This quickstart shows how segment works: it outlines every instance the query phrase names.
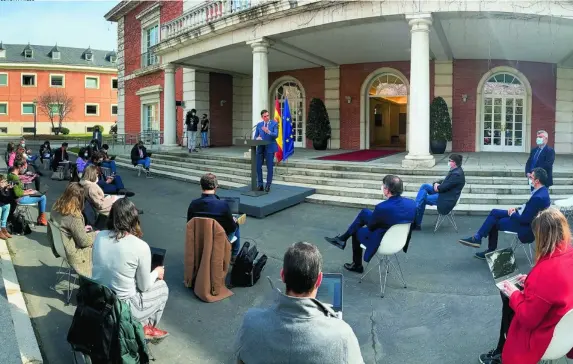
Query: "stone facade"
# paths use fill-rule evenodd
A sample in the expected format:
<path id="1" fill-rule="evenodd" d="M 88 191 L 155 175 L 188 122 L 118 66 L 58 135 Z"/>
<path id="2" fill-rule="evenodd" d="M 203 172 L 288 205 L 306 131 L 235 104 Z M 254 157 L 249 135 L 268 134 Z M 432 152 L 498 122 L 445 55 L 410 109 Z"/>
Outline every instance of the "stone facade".
<path id="1" fill-rule="evenodd" d="M 556 112 L 555 119 L 555 149 L 556 153 L 573 153 L 573 75 L 573 69 L 565 68 L 557 68 Z"/>

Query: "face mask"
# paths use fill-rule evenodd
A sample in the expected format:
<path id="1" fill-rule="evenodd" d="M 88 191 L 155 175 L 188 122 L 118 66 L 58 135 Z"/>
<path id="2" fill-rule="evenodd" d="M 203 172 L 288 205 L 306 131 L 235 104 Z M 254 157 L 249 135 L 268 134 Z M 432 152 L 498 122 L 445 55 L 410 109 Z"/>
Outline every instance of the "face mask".
<path id="1" fill-rule="evenodd" d="M 22 143 L 21 146 L 24 147 L 25 147 L 25 143 Z"/>
<path id="2" fill-rule="evenodd" d="M 88 156 L 88 153 L 84 153 L 84 155 L 87 159 Z"/>
<path id="3" fill-rule="evenodd" d="M 453 168 L 451 166 L 451 164 L 448 160 L 447 165 L 448 165 L 448 169 L 449 169 Z"/>
<path id="4" fill-rule="evenodd" d="M 538 138 L 540 137 L 536 138 L 536 144 L 538 145 L 542 145 L 543 143 L 543 138 Z"/>
<path id="5" fill-rule="evenodd" d="M 531 187 L 533 187 L 534 183 L 533 185 L 533 180 L 532 179 L 528 179 L 528 182 Z"/>

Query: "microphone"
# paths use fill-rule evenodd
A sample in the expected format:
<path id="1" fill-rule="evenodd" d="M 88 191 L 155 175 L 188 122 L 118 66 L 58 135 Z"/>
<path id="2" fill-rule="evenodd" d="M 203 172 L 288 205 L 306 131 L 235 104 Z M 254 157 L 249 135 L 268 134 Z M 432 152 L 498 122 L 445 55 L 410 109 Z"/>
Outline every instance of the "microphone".
<path id="1" fill-rule="evenodd" d="M 252 135 L 254 130 L 256 129 L 257 125 L 256 125 L 252 127 L 249 132 L 245 133 L 244 136 L 244 143 L 247 144 L 247 136 L 251 135 L 251 139 L 252 139 Z"/>

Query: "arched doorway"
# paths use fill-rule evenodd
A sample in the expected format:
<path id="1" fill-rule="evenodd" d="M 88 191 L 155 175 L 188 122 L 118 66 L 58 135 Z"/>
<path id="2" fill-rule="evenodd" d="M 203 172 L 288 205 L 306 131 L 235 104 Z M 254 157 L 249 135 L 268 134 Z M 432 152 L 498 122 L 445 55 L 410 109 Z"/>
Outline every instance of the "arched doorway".
<path id="1" fill-rule="evenodd" d="M 290 114 L 291 112 L 291 118 L 293 137 L 295 141 L 295 147 L 305 147 L 305 93 L 299 81 L 291 77 L 286 76 L 280 78 L 273 83 L 269 100 L 271 101 L 270 112 L 271 116 L 274 115 L 274 110 L 275 100 L 278 99 L 282 111 L 283 107 L 285 99 L 288 99 Z"/>
<path id="2" fill-rule="evenodd" d="M 406 149 L 406 138 L 408 123 L 408 105 L 409 85 L 405 76 L 395 69 L 383 68 L 374 72 L 367 77 L 363 86 L 361 128 L 361 148 L 367 149 L 384 147 L 401 148 Z"/>
<path id="3" fill-rule="evenodd" d="M 478 87 L 478 112 L 477 124 L 479 128 L 477 135 L 479 139 L 477 145 L 481 151 L 505 152 L 523 152 L 528 150 L 531 125 L 530 109 L 531 101 L 530 85 L 523 75 L 512 69 L 504 67 L 490 71 L 483 77 Z"/>

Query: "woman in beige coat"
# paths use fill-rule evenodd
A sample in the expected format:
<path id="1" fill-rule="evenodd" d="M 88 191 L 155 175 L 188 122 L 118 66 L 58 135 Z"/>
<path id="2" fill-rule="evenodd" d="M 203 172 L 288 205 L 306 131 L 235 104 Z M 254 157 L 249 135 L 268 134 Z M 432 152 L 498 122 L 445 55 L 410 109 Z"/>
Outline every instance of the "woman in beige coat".
<path id="1" fill-rule="evenodd" d="M 53 247 L 52 234 L 52 227 L 59 230 L 67 257 L 67 260 L 77 273 L 86 277 L 91 277 L 92 267 L 92 249 L 97 231 L 91 231 L 91 227 L 86 227 L 82 213 L 85 198 L 83 188 L 77 183 L 70 183 L 62 195 L 56 201 L 52 208 L 51 213 L 48 235 Z"/>
<path id="2" fill-rule="evenodd" d="M 101 214 L 108 215 L 114 202 L 118 200 L 118 196 L 105 196 L 103 191 L 97 183 L 98 181 L 98 172 L 97 167 L 93 165 L 90 165 L 85 168 L 80 184 L 84 189 L 86 196 L 95 209 Z"/>

